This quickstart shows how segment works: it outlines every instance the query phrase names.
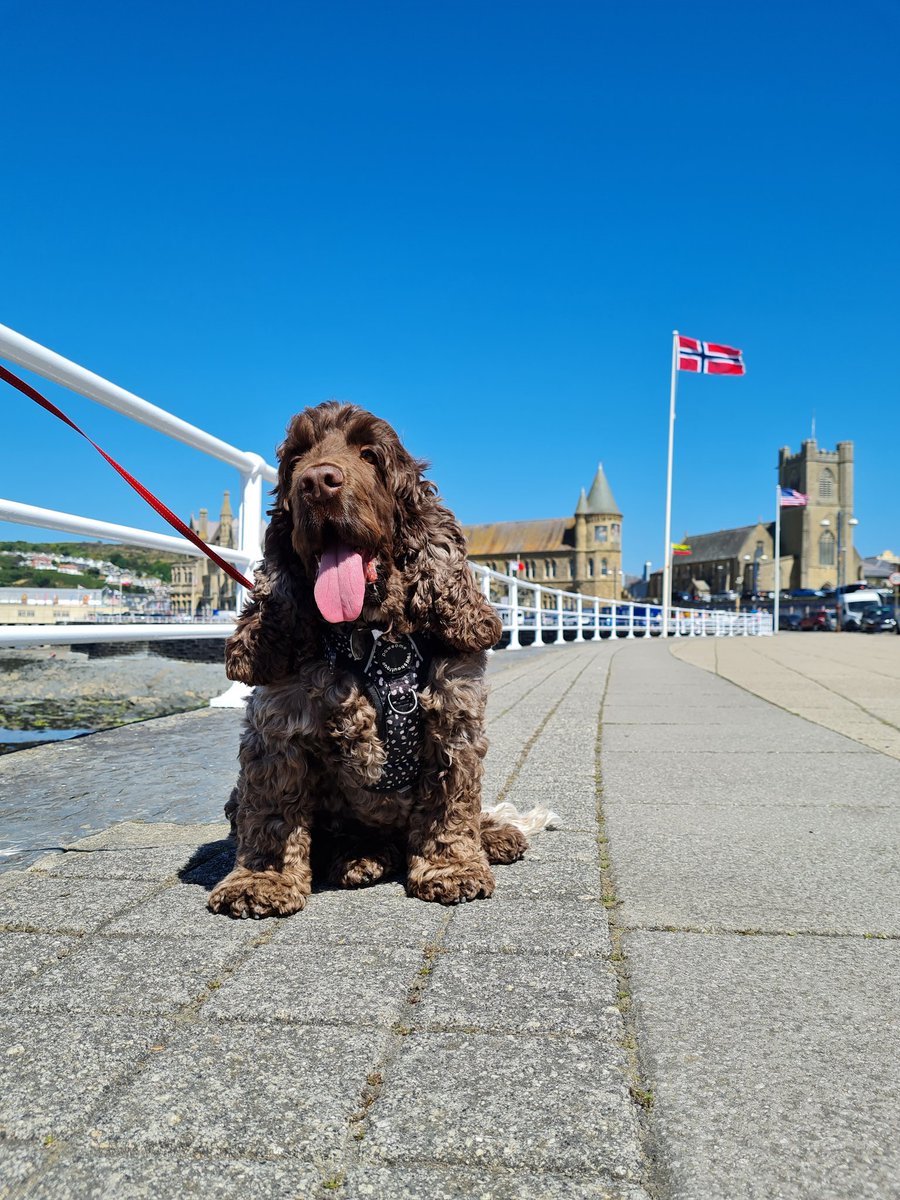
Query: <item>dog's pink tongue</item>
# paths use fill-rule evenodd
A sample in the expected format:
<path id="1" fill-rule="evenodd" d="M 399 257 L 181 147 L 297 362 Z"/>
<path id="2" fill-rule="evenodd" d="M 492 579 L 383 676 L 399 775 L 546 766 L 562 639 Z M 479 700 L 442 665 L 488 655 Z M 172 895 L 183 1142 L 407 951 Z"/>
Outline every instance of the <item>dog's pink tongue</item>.
<path id="1" fill-rule="evenodd" d="M 361 554 L 341 542 L 323 550 L 314 591 L 315 599 L 322 616 L 330 623 L 338 623 L 356 620 L 362 611 L 366 584 L 364 563 Z"/>

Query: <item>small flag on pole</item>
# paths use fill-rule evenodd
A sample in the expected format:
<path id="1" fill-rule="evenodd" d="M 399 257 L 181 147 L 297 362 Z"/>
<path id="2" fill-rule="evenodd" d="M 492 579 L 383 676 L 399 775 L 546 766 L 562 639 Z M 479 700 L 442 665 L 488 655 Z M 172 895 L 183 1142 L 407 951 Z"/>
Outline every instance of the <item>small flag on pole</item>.
<path id="1" fill-rule="evenodd" d="M 680 544 L 672 544 L 672 551 L 673 555 L 689 555 L 693 552 L 691 546 L 687 544 L 682 543 Z"/>
<path id="2" fill-rule="evenodd" d="M 795 506 L 800 507 L 808 505 L 808 495 L 789 488 L 779 488 L 780 507 L 786 507 Z"/>
<path id="3" fill-rule="evenodd" d="M 677 370 L 716 375 L 733 375 L 742 376 L 746 373 L 741 350 L 719 344 L 706 342 L 679 335 Z"/>

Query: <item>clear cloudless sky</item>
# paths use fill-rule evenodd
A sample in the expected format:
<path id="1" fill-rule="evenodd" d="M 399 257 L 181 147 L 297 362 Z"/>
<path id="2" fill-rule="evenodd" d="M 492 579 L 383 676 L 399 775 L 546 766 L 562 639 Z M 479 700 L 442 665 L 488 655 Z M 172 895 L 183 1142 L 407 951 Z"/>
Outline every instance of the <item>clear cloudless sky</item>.
<path id="1" fill-rule="evenodd" d="M 733 3 L 587 0 L 243 2 L 3 0 L 0 321 L 234 444 L 272 458 L 290 414 L 332 396 L 359 403 L 392 421 L 465 523 L 570 514 L 601 459 L 623 515 L 626 570 L 662 560 L 671 329 L 744 348 L 747 378 L 679 377 L 673 537 L 772 518 L 777 448 L 808 438 L 814 413 L 819 445 L 855 441 L 857 544 L 864 554 L 900 546 L 897 506 L 900 228 L 900 4 L 895 0 L 738 0 Z M 2 383 L 1 494 L 16 500 L 151 528 L 166 528 L 82 439 Z M 46 392 L 112 454 L 184 516 L 204 505 L 217 514 L 223 488 L 238 489 L 237 472 L 49 384 Z M 62 536 L 3 524 L 0 539 Z"/>

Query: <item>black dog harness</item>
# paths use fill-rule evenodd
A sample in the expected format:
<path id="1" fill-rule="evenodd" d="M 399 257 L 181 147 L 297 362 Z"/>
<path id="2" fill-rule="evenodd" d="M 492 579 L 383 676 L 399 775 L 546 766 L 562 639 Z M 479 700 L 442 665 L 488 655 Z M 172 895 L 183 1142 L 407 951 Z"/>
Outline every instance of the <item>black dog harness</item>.
<path id="1" fill-rule="evenodd" d="M 367 785 L 370 790 L 378 792 L 402 790 L 416 781 L 420 773 L 422 741 L 422 716 L 417 692 L 425 686 L 432 656 L 428 638 L 404 634 L 390 641 L 379 631 L 339 624 L 329 626 L 323 633 L 326 657 L 333 669 L 346 669 L 357 677 L 376 712 L 379 736 L 388 757 L 378 782 Z"/>

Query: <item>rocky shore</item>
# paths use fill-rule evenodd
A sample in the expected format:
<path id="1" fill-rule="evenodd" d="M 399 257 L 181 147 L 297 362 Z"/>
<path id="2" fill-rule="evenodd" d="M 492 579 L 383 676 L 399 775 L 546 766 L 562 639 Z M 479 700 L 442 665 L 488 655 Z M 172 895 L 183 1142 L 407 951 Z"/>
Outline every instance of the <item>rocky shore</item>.
<path id="1" fill-rule="evenodd" d="M 229 687 L 222 663 L 202 663 L 162 658 L 147 652 L 95 659 L 69 647 L 37 647 L 24 649 L 0 649 L 0 753 L 21 749 L 45 739 L 49 730 L 101 730 L 133 722 L 204 707 L 212 697 Z M 35 741 L 3 742 L 2 730 L 35 731 Z"/>

